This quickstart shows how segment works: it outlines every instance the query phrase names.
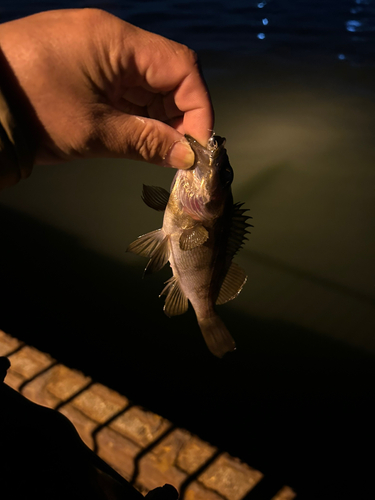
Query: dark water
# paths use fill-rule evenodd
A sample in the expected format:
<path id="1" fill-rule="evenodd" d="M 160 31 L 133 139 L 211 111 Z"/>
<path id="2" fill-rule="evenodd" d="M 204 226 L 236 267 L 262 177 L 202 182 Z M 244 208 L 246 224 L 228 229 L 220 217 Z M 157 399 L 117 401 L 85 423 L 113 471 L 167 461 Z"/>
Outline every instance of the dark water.
<path id="1" fill-rule="evenodd" d="M 222 51 L 240 54 L 256 54 L 269 53 L 285 55 L 293 57 L 309 57 L 313 56 L 330 60 L 337 59 L 355 64 L 375 64 L 375 0 L 334 0 L 328 1 L 294 0 L 247 1 L 243 0 L 221 1 L 216 0 L 166 1 L 157 1 L 145 0 L 129 2 L 103 1 L 42 1 L 30 2 L 23 0 L 14 2 L 3 1 L 0 8 L 0 20 L 4 21 L 44 10 L 59 8 L 84 7 L 95 7 L 102 8 L 138 26 L 184 43 L 198 51 Z"/>
<path id="2" fill-rule="evenodd" d="M 0 249 L 1 261 L 7 264 L 0 269 L 1 291 L 1 328 L 49 353 L 61 362 L 80 370 L 125 395 L 133 401 L 157 413 L 262 471 L 266 475 L 259 488 L 248 494 L 247 500 L 269 500 L 285 484 L 292 486 L 303 499 L 318 500 L 370 498 L 362 495 L 372 491 L 372 466 L 367 454 L 373 449 L 372 399 L 374 375 L 373 358 L 300 326 L 285 321 L 253 317 L 242 311 L 232 314 L 227 309 L 220 313 L 237 339 L 238 351 L 218 361 L 205 347 L 191 310 L 183 318 L 174 318 L 167 324 L 158 295 L 161 283 L 169 277 L 165 272 L 156 279 L 145 282 L 140 279 L 142 267 L 123 265 L 81 247 L 77 239 L 20 214 L 1 208 L 0 215 L 2 234 L 8 243 Z"/>
<path id="3" fill-rule="evenodd" d="M 103 8 L 135 24 L 184 43 L 198 51 L 215 106 L 217 133 L 228 137 L 228 152 L 235 171 L 234 196 L 251 208 L 255 229 L 237 260 L 247 271 L 250 279 L 240 296 L 220 312 L 239 345 L 235 354 L 218 361 L 207 352 L 192 313 L 168 321 L 163 314 L 159 295 L 166 273 L 142 281 L 143 260 L 125 253 L 126 246 L 138 235 L 160 227 L 160 216 L 143 205 L 140 199 L 142 182 L 168 188 L 172 173 L 150 166 L 116 160 L 98 160 L 35 168 L 31 178 L 0 194 L 1 259 L 0 278 L 1 328 L 104 383 L 264 472 L 270 485 L 267 493 L 255 493 L 247 499 L 269 499 L 283 483 L 293 486 L 302 498 L 330 500 L 334 498 L 371 498 L 373 470 L 367 453 L 374 451 L 373 406 L 375 335 L 375 189 L 375 0 L 235 2 L 199 1 L 75 2 L 0 2 L 0 19 L 4 21 L 45 9 L 88 5 Z"/>

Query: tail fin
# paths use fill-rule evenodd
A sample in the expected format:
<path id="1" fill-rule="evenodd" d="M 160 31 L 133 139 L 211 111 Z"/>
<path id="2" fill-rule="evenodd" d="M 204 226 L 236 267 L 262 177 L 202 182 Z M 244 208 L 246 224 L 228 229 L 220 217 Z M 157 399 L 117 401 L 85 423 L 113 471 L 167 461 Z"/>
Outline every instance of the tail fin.
<path id="1" fill-rule="evenodd" d="M 225 354 L 236 349 L 236 345 L 234 340 L 222 321 L 218 315 L 216 315 L 211 317 L 198 320 L 199 325 L 206 343 L 210 351 L 216 356 L 220 358 Z"/>

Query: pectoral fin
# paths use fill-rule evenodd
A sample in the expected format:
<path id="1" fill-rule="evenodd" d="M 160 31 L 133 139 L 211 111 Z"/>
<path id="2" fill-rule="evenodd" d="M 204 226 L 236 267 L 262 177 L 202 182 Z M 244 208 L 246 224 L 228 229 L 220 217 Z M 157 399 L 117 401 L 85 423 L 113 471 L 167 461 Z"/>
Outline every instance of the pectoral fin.
<path id="1" fill-rule="evenodd" d="M 165 314 L 169 317 L 182 314 L 186 312 L 188 308 L 188 300 L 186 296 L 180 287 L 179 281 L 174 277 L 173 277 L 167 281 L 165 287 L 161 292 L 160 296 L 167 295 L 164 307 Z"/>
<path id="2" fill-rule="evenodd" d="M 164 188 L 153 186 L 149 186 L 143 185 L 142 198 L 146 205 L 158 211 L 164 211 L 168 203 L 170 194 Z"/>
<path id="3" fill-rule="evenodd" d="M 179 241 L 181 250 L 190 250 L 199 246 L 203 244 L 208 239 L 209 235 L 208 231 L 204 227 L 204 226 L 200 224 L 193 225 L 193 227 L 183 230 Z"/>
<path id="4" fill-rule="evenodd" d="M 247 276 L 245 272 L 236 264 L 232 262 L 232 263 L 225 277 L 220 289 L 219 295 L 216 301 L 217 306 L 225 303 L 236 298 L 241 291 L 245 284 L 247 280 Z"/>

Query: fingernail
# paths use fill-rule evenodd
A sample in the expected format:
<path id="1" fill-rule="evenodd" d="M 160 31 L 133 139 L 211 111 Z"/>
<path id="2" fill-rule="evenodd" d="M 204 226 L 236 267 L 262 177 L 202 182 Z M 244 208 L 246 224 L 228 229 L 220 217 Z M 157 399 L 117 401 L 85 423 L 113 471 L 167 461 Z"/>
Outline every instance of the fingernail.
<path id="1" fill-rule="evenodd" d="M 188 169 L 193 165 L 195 157 L 194 153 L 191 148 L 187 141 L 183 140 L 174 143 L 168 152 L 165 159 L 165 166 L 171 167 L 179 169 Z"/>

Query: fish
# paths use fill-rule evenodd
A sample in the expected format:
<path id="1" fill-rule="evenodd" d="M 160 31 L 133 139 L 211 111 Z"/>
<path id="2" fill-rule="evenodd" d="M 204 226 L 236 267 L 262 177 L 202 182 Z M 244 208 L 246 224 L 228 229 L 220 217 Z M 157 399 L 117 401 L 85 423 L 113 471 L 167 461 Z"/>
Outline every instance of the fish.
<path id="1" fill-rule="evenodd" d="M 236 298 L 243 288 L 247 280 L 246 272 L 233 261 L 235 254 L 243 247 L 251 226 L 247 221 L 250 217 L 245 213 L 249 210 L 242 208 L 244 203 L 234 203 L 231 187 L 234 176 L 225 146 L 226 138 L 213 134 L 208 141 L 207 146 L 203 146 L 191 136 L 185 135 L 195 155 L 194 165 L 189 170 L 178 170 L 171 185 L 170 193 L 161 187 L 143 185 L 142 199 L 149 207 L 158 211 L 164 211 L 163 223 L 161 228 L 138 237 L 135 241 L 130 244 L 127 251 L 149 258 L 143 275 L 148 275 L 161 269 L 169 262 L 173 276 L 167 281 L 159 297 L 166 296 L 164 307 L 165 314 L 170 317 L 186 313 L 190 301 L 195 312 L 199 327 L 209 350 L 220 359 L 227 353 L 236 349 L 235 341 L 216 311 L 216 305 L 220 305 Z"/>

